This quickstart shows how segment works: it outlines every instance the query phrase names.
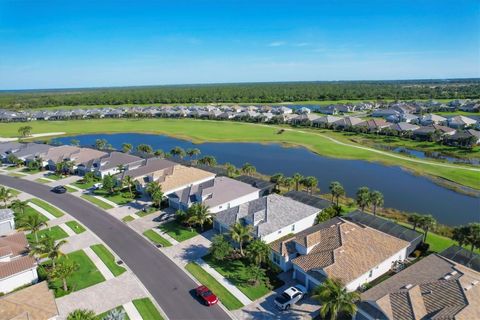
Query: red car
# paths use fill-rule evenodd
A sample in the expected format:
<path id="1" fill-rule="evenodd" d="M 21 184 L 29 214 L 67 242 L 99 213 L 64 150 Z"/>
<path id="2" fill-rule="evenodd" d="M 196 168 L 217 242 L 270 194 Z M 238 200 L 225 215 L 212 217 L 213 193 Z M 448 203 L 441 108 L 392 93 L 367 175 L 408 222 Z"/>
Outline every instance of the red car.
<path id="1" fill-rule="evenodd" d="M 210 291 L 207 287 L 202 285 L 197 288 L 196 287 L 196 292 L 197 296 L 201 298 L 204 303 L 208 306 L 210 306 L 215 304 L 219 301 L 218 300 L 217 296 Z"/>

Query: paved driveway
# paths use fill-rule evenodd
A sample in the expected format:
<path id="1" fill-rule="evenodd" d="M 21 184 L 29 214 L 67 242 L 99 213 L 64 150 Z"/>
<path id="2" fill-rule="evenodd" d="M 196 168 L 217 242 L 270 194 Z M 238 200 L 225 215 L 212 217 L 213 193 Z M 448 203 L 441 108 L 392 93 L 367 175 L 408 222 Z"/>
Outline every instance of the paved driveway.
<path id="1" fill-rule="evenodd" d="M 104 241 L 131 269 L 152 295 L 170 319 L 230 319 L 228 315 L 220 306 L 208 307 L 202 305 L 195 300 L 190 292 L 197 285 L 187 274 L 154 246 L 122 222 L 104 211 L 88 202 L 69 194 L 58 195 L 50 191 L 50 187 L 36 183 L 3 175 L 0 175 L 0 184 L 24 191 L 53 204 L 67 212 L 82 223 Z"/>
<path id="2" fill-rule="evenodd" d="M 179 243 L 179 244 L 169 247 L 162 248 L 161 250 L 168 256 L 177 264 L 183 267 L 189 262 L 194 261 L 202 257 L 208 253 L 208 249 L 211 243 L 210 239 L 214 234 L 214 230 L 210 230 L 185 241 Z"/>

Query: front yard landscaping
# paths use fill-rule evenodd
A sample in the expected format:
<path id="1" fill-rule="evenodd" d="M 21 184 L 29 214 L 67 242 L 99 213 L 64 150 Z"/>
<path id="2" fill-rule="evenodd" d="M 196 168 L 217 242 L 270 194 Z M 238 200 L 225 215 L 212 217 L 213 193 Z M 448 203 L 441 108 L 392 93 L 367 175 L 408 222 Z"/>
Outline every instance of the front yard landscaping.
<path id="1" fill-rule="evenodd" d="M 196 236 L 200 233 L 200 228 L 190 228 L 181 224 L 178 221 L 174 220 L 160 225 L 158 228 L 179 242 L 187 240 Z M 204 229 L 207 230 L 209 229 Z"/>
<path id="2" fill-rule="evenodd" d="M 23 217 L 26 217 L 30 215 L 38 215 L 40 221 L 45 222 L 49 220 L 49 219 L 40 213 L 36 210 L 29 206 L 26 206 L 22 213 L 20 212 L 15 212 L 15 225 L 18 227 L 20 227 L 21 223 L 20 223 Z"/>
<path id="3" fill-rule="evenodd" d="M 207 255 L 201 258 L 231 282 L 249 298 L 253 301 L 256 300 L 270 292 L 273 289 L 268 287 L 262 282 L 255 286 L 249 283 L 250 277 L 248 270 L 248 265 L 240 259 L 225 259 L 221 261 L 216 261 L 211 255 Z M 282 286 L 285 283 L 276 277 L 278 276 L 269 270 L 266 274 L 268 276 L 271 285 L 275 288 Z"/>
<path id="4" fill-rule="evenodd" d="M 96 315 L 95 319 L 98 320 L 104 320 L 104 319 L 108 314 L 109 313 L 114 310 L 122 311 L 126 312 L 125 311 L 123 307 L 124 306 L 120 306 L 115 308 L 104 312 L 100 314 Z M 123 319 L 124 320 L 130 320 L 130 319 L 126 313 Z"/>
<path id="5" fill-rule="evenodd" d="M 18 173 L 14 172 L 10 173 L 9 172 L 8 176 L 19 178 L 21 177 L 25 177 L 25 174 Z"/>
<path id="6" fill-rule="evenodd" d="M 71 184 L 74 185 L 74 186 L 84 190 L 91 188 L 96 183 L 98 183 L 98 181 L 83 182 L 84 181 L 80 180 L 73 183 Z"/>
<path id="7" fill-rule="evenodd" d="M 114 255 L 102 244 L 91 245 L 90 247 L 95 253 L 103 262 L 105 264 L 115 277 L 119 276 L 120 275 L 126 271 L 126 269 L 122 267 L 117 264 Z"/>
<path id="8" fill-rule="evenodd" d="M 64 185 L 64 186 L 67 190 L 67 192 L 71 193 L 79 191 L 67 185 Z"/>
<path id="9" fill-rule="evenodd" d="M 140 299 L 137 299 L 132 301 L 134 305 L 142 317 L 143 319 L 154 320 L 162 320 L 164 319 L 149 298 L 144 298 Z"/>
<path id="10" fill-rule="evenodd" d="M 34 180 L 39 183 L 46 184 L 51 182 L 53 182 L 44 178 L 39 178 Z"/>
<path id="11" fill-rule="evenodd" d="M 81 250 L 79 250 L 68 254 L 64 257 L 63 257 L 58 260 L 66 259 L 77 264 L 78 268 L 72 275 L 67 278 L 67 283 L 69 290 L 68 292 L 64 291 L 63 289 L 61 280 L 49 280 L 49 286 L 54 292 L 56 298 L 62 297 L 72 292 L 80 290 L 105 281 L 105 279 L 86 254 Z M 47 278 L 46 268 L 51 268 L 51 262 L 42 263 L 43 268 L 39 268 L 39 275 L 42 280 Z"/>
<path id="12" fill-rule="evenodd" d="M 107 203 L 92 196 L 88 195 L 81 195 L 81 199 L 82 198 L 105 210 L 113 208 L 114 207 Z"/>
<path id="13" fill-rule="evenodd" d="M 28 201 L 32 203 L 33 203 L 47 211 L 54 216 L 58 218 L 63 216 L 64 214 L 61 210 L 53 206 L 46 202 L 36 198 L 33 198 Z"/>
<path id="14" fill-rule="evenodd" d="M 128 222 L 135 220 L 135 218 L 129 215 L 126 216 L 122 218 L 122 221 L 127 223 Z"/>
<path id="15" fill-rule="evenodd" d="M 56 173 L 48 173 L 50 174 L 46 174 L 45 177 L 46 178 L 57 181 L 65 178 L 69 176 L 60 175 Z"/>
<path id="16" fill-rule="evenodd" d="M 86 230 L 83 226 L 76 221 L 72 220 L 65 223 L 65 224 L 77 234 L 79 234 L 85 232 Z"/>
<path id="17" fill-rule="evenodd" d="M 156 232 L 153 230 L 151 229 L 146 231 L 142 234 L 146 237 L 156 245 L 160 245 L 164 247 L 168 247 L 173 245 L 166 239 L 162 237 Z"/>
<path id="18" fill-rule="evenodd" d="M 185 267 L 200 283 L 208 287 L 220 300 L 225 307 L 230 310 L 234 310 L 243 307 L 243 304 L 215 279 L 197 264 L 193 262 L 189 262 Z"/>
<path id="19" fill-rule="evenodd" d="M 31 169 L 27 167 L 26 167 L 22 169 L 21 168 L 20 172 L 28 174 L 34 174 L 39 172 L 42 170 L 35 168 L 34 170 L 33 168 Z"/>
<path id="20" fill-rule="evenodd" d="M 150 206 L 149 206 L 144 210 L 140 210 L 134 213 L 140 217 L 143 217 L 158 211 L 160 209 Z"/>
<path id="21" fill-rule="evenodd" d="M 49 236 L 55 240 L 58 240 L 63 239 L 68 237 L 68 234 L 62 229 L 58 226 L 53 226 L 53 227 L 40 230 L 37 234 L 39 241 L 43 238 L 48 235 Z M 34 243 L 35 241 L 35 236 L 32 232 L 26 236 L 29 243 Z"/>
<path id="22" fill-rule="evenodd" d="M 134 195 L 132 196 L 128 191 L 124 192 L 120 191 L 117 191 L 111 194 L 104 190 L 98 189 L 100 190 L 95 190 L 94 193 L 96 196 L 100 196 L 119 205 L 124 205 L 129 203 L 134 200 Z"/>

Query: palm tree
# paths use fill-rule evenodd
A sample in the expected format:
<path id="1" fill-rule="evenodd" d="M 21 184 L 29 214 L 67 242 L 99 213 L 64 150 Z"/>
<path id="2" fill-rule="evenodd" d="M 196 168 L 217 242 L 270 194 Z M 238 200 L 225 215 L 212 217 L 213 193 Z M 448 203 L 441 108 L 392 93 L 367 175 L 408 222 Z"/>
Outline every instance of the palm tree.
<path id="1" fill-rule="evenodd" d="M 303 176 L 299 173 L 295 173 L 292 177 L 295 184 L 295 190 L 298 191 L 299 191 L 299 189 L 302 179 L 303 181 Z"/>
<path id="2" fill-rule="evenodd" d="M 75 164 L 73 161 L 63 161 L 62 164 L 62 173 L 65 175 L 67 175 L 72 172 L 73 168 Z"/>
<path id="3" fill-rule="evenodd" d="M 259 239 L 258 239 L 251 241 L 248 245 L 246 249 L 248 258 L 257 265 L 260 265 L 264 263 L 269 260 L 268 259 L 270 254 L 270 247 L 263 241 Z"/>
<path id="4" fill-rule="evenodd" d="M 411 213 L 413 214 L 408 215 L 407 221 L 412 225 L 414 232 L 416 229 L 420 224 L 422 217 L 423 216 L 416 213 Z"/>
<path id="5" fill-rule="evenodd" d="M 280 173 L 275 173 L 277 174 L 272 175 L 270 179 L 270 182 L 275 183 L 275 190 L 279 191 L 279 187 L 283 182 L 285 178 L 284 174 Z"/>
<path id="6" fill-rule="evenodd" d="M 108 144 L 108 141 L 105 139 L 96 139 L 95 142 L 95 147 L 99 150 L 105 150 Z"/>
<path id="7" fill-rule="evenodd" d="M 146 192 L 150 195 L 150 196 L 156 207 L 159 208 L 164 195 L 160 184 L 156 182 L 151 182 L 147 184 Z"/>
<path id="8" fill-rule="evenodd" d="M 141 144 L 136 147 L 137 151 L 143 153 L 147 154 L 151 154 L 153 153 L 153 149 L 150 145 L 146 144 Z"/>
<path id="9" fill-rule="evenodd" d="M 36 214 L 31 214 L 24 217 L 20 220 L 20 228 L 24 230 L 28 230 L 35 235 L 35 239 L 38 244 L 38 231 L 43 227 L 47 227 L 48 225 L 46 221 L 41 220 L 40 215 Z"/>
<path id="10" fill-rule="evenodd" d="M 239 222 L 236 222 L 232 227 L 230 233 L 231 238 L 237 243 L 238 243 L 240 251 L 241 256 L 244 256 L 243 247 L 243 243 L 249 241 L 253 238 L 251 234 L 253 229 L 251 225 L 243 225 Z"/>
<path id="11" fill-rule="evenodd" d="M 368 187 L 360 187 L 357 192 L 356 195 L 356 201 L 357 203 L 360 207 L 363 212 L 367 206 L 370 204 L 370 192 Z"/>
<path id="12" fill-rule="evenodd" d="M 318 179 L 313 176 L 309 176 L 305 178 L 304 177 L 303 182 L 304 186 L 306 187 L 308 192 L 313 195 L 313 191 L 317 188 L 318 184 Z"/>
<path id="13" fill-rule="evenodd" d="M 59 262 L 56 266 L 56 267 L 52 269 L 50 273 L 50 277 L 54 280 L 61 280 L 63 284 L 63 289 L 66 293 L 68 291 L 67 280 L 67 278 L 77 271 L 79 267 L 76 263 L 72 261 L 67 259 L 63 259 L 63 261 Z"/>
<path id="14" fill-rule="evenodd" d="M 25 212 L 25 208 L 26 209 L 28 205 L 27 204 L 28 202 L 26 201 L 22 201 L 17 199 L 17 200 L 12 201 L 11 206 L 12 209 L 17 212 L 22 214 L 22 216 Z"/>
<path id="15" fill-rule="evenodd" d="M 250 265 L 247 270 L 248 277 L 250 282 L 252 282 L 253 286 L 258 286 L 258 285 L 261 281 L 265 281 L 267 279 L 266 274 L 264 269 L 257 265 Z"/>
<path id="16" fill-rule="evenodd" d="M 215 158 L 215 157 L 207 155 L 198 160 L 199 163 L 205 165 L 212 167 L 216 166 L 217 162 Z"/>
<path id="17" fill-rule="evenodd" d="M 128 143 L 123 143 L 122 146 L 122 151 L 125 153 L 129 153 L 133 148 L 132 144 Z"/>
<path id="18" fill-rule="evenodd" d="M 480 248 L 480 223 L 471 223 L 467 225 L 468 229 L 467 244 L 471 246 L 471 252 L 473 255 L 473 250 L 476 248 Z"/>
<path id="19" fill-rule="evenodd" d="M 134 185 L 135 181 L 131 176 L 127 175 L 126 175 L 122 181 L 124 185 L 126 185 L 129 191 L 130 195 L 133 195 L 132 190 L 132 186 Z"/>
<path id="20" fill-rule="evenodd" d="M 165 152 L 161 149 L 157 149 L 156 151 L 155 149 L 154 155 L 161 158 L 165 158 Z"/>
<path id="21" fill-rule="evenodd" d="M 84 309 L 76 309 L 68 314 L 67 319 L 68 320 L 95 320 L 97 319 L 95 314 L 93 311 Z"/>
<path id="22" fill-rule="evenodd" d="M 31 135 L 32 127 L 30 126 L 23 126 L 18 129 L 18 133 L 23 137 L 26 137 Z"/>
<path id="23" fill-rule="evenodd" d="M 175 146 L 170 152 L 171 155 L 175 157 L 179 157 L 177 158 L 182 159 L 185 157 L 186 153 L 184 149 L 178 146 Z"/>
<path id="24" fill-rule="evenodd" d="M 12 197 L 13 199 L 13 193 L 12 195 L 11 189 L 1 186 L 0 189 L 0 201 L 2 201 L 4 205 L 2 206 L 6 208 L 7 207 L 7 203 Z"/>
<path id="25" fill-rule="evenodd" d="M 332 320 L 338 319 L 338 314 L 345 313 L 351 316 L 355 313 L 357 309 L 356 302 L 360 297 L 357 292 L 347 292 L 346 288 L 344 288 L 342 283 L 336 279 L 327 278 L 327 280 L 314 289 L 314 293 L 311 298 L 317 299 L 321 304 L 320 313 L 323 319 L 328 317 Z"/>
<path id="26" fill-rule="evenodd" d="M 30 251 L 29 255 L 34 256 L 40 257 L 45 255 L 52 260 L 52 265 L 55 269 L 55 263 L 58 258 L 64 255 L 60 250 L 61 246 L 62 246 L 68 242 L 65 240 L 61 240 L 56 243 L 54 239 L 51 236 L 47 235 L 43 239 L 33 245 Z"/>
<path id="27" fill-rule="evenodd" d="M 118 172 L 122 172 L 126 171 L 127 168 L 124 166 L 126 165 L 120 164 L 118 165 L 117 166 L 117 170 Z"/>
<path id="28" fill-rule="evenodd" d="M 283 182 L 283 184 L 287 189 L 289 191 L 294 187 L 295 183 L 295 182 L 294 178 L 290 177 L 286 177 Z"/>
<path id="29" fill-rule="evenodd" d="M 384 202 L 384 198 L 382 193 L 379 191 L 375 191 L 377 190 L 370 192 L 370 198 L 369 200 L 373 207 L 373 212 L 375 217 L 376 215 L 376 210 L 378 206 L 382 206 Z"/>
<path id="30" fill-rule="evenodd" d="M 468 226 L 458 226 L 453 229 L 452 239 L 458 242 L 459 246 L 463 246 L 467 245 L 468 241 L 468 238 L 470 234 L 470 230 L 469 230 Z"/>
<path id="31" fill-rule="evenodd" d="M 208 207 L 201 203 L 194 203 L 188 210 L 187 214 L 188 214 L 189 218 L 187 219 L 189 224 L 195 224 L 200 225 L 202 233 L 204 231 L 204 227 L 205 223 L 211 223 L 212 221 L 212 217 L 209 211 Z"/>
<path id="32" fill-rule="evenodd" d="M 338 208 L 339 202 L 339 198 L 345 195 L 346 194 L 345 191 L 344 187 L 338 181 L 334 181 L 330 183 L 329 189 L 331 193 L 332 197 L 332 203 L 336 198 L 336 205 Z"/>
<path id="33" fill-rule="evenodd" d="M 191 158 L 195 156 L 197 158 L 201 153 L 200 149 L 196 148 L 191 148 L 186 150 L 186 154 Z"/>
<path id="34" fill-rule="evenodd" d="M 429 230 L 434 228 L 436 224 L 436 219 L 431 215 L 423 215 L 420 221 L 420 225 L 419 225 L 424 231 L 424 240 L 422 241 L 426 242 L 427 236 Z"/>
<path id="35" fill-rule="evenodd" d="M 254 174 L 256 172 L 256 168 L 251 164 L 247 162 L 247 163 L 244 164 L 241 169 L 242 173 L 249 176 Z"/>
<path id="36" fill-rule="evenodd" d="M 227 162 L 227 163 L 224 164 L 224 166 L 227 172 L 227 176 L 232 177 L 234 174 L 236 170 L 236 167 L 232 164 Z"/>

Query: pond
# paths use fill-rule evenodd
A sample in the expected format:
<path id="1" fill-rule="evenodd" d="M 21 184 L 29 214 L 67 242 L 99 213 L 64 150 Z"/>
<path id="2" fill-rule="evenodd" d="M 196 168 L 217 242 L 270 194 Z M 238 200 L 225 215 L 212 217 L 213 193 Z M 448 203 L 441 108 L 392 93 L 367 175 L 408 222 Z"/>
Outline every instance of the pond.
<path id="1" fill-rule="evenodd" d="M 389 207 L 410 212 L 415 212 L 434 215 L 440 223 L 451 225 L 457 225 L 480 220 L 480 199 L 455 192 L 438 185 L 427 178 L 414 175 L 398 167 L 394 167 L 358 160 L 348 160 L 324 157 L 318 155 L 302 147 L 294 148 L 288 148 L 278 144 L 242 143 L 211 143 L 193 144 L 192 142 L 154 134 L 120 133 L 122 134 L 97 134 L 62 137 L 54 140 L 64 144 L 69 144 L 72 139 L 77 139 L 83 147 L 94 145 L 96 139 L 105 139 L 114 147 L 120 149 L 123 143 L 130 143 L 135 146 L 142 143 L 151 145 L 154 149 L 161 149 L 167 152 L 177 145 L 185 149 L 192 148 L 199 148 L 203 155 L 213 155 L 219 163 L 229 162 L 239 167 L 248 162 L 254 165 L 259 172 L 270 175 L 280 172 L 286 175 L 292 175 L 297 172 L 305 176 L 316 176 L 319 181 L 319 187 L 323 193 L 327 193 L 330 181 L 338 181 L 343 183 L 349 197 L 354 197 L 357 189 L 362 186 L 381 191 L 384 195 L 385 201 L 385 207 Z"/>
<path id="2" fill-rule="evenodd" d="M 468 164 L 476 166 L 480 166 L 480 158 L 460 158 L 448 156 L 442 154 L 438 152 L 426 152 L 402 147 L 398 147 L 391 150 L 391 151 L 411 156 L 417 158 L 423 159 L 427 158 L 428 159 L 438 159 L 443 160 L 450 163 L 464 164 Z"/>

